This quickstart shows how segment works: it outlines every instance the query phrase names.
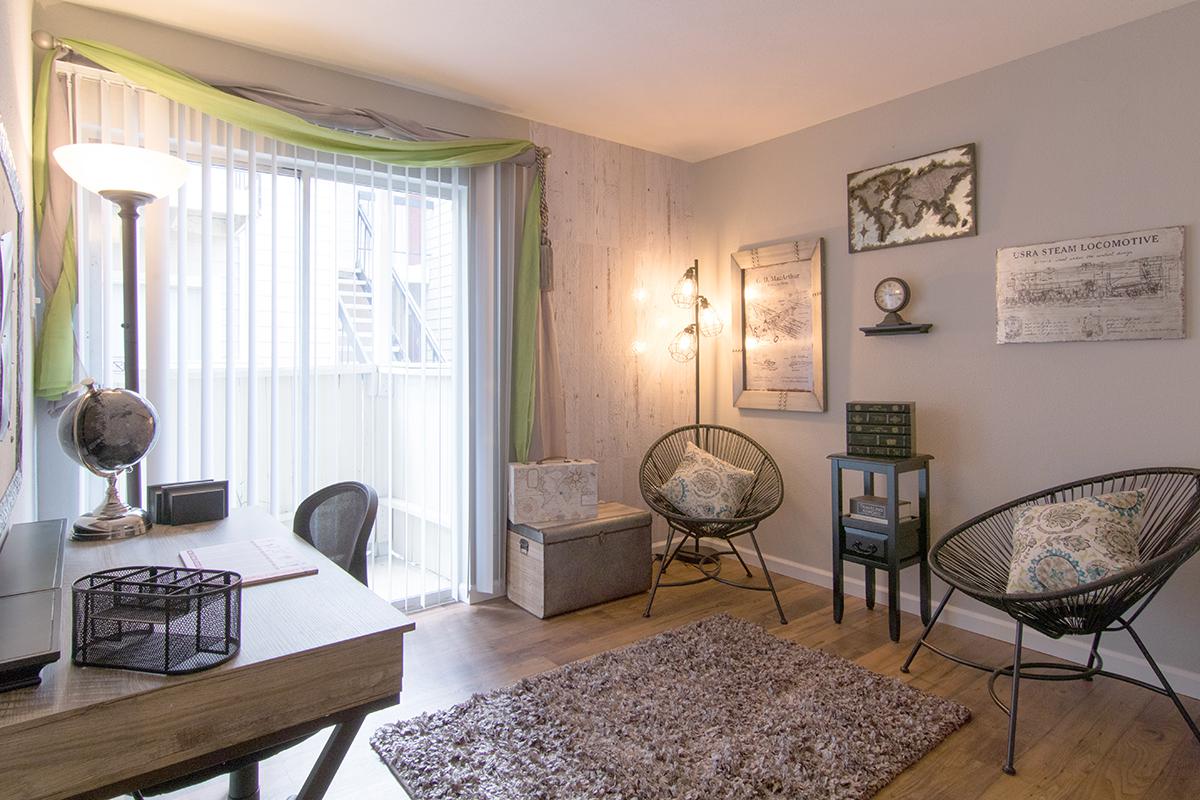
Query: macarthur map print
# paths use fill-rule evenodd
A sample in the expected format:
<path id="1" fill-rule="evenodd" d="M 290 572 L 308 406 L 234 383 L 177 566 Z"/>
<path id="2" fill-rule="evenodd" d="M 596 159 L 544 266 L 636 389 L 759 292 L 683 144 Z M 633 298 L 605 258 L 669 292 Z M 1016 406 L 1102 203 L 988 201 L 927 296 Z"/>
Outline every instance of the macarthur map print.
<path id="1" fill-rule="evenodd" d="M 851 253 L 888 247 L 972 235 L 976 234 L 975 195 L 975 144 L 968 144 L 939 152 L 850 174 L 848 180 L 849 249 Z"/>

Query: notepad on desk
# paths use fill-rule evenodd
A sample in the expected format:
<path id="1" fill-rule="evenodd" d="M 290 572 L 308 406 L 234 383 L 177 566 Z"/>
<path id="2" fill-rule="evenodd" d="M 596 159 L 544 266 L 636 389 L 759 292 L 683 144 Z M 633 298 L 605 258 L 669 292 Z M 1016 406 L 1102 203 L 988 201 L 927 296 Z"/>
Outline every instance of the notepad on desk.
<path id="1" fill-rule="evenodd" d="M 179 555 L 185 566 L 198 569 L 225 570 L 236 572 L 242 576 L 242 585 L 246 586 L 316 574 L 318 567 L 300 557 L 284 538 L 270 537 L 182 550 Z"/>

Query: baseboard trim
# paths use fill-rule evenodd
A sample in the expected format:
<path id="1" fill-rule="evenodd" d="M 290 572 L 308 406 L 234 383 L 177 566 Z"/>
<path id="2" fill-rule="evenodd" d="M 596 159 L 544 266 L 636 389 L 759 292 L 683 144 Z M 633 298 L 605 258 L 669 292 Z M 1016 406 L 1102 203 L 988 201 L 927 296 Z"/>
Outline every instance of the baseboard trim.
<path id="1" fill-rule="evenodd" d="M 1012 644 L 1015 636 L 1015 625 L 1010 618 L 963 608 L 951 602 L 944 611 L 939 621 L 960 629 Z M 1027 631 L 1022 642 L 1027 648 L 1075 663 L 1086 663 L 1091 642 L 1078 637 L 1052 639 L 1034 631 Z M 832 571 L 764 553 L 768 568 L 779 574 L 832 590 Z M 1101 647 L 1100 652 L 1106 670 L 1158 686 L 1158 680 L 1147 663 L 1138 655 L 1132 655 Z M 1177 692 L 1188 697 L 1200 699 L 1200 673 L 1160 662 L 1160 666 Z M 845 593 L 856 598 L 865 598 L 865 582 L 861 578 L 846 576 L 844 580 Z M 902 590 L 900 606 L 903 611 L 919 615 L 919 597 Z M 877 583 L 876 601 L 886 606 L 889 598 L 885 581 Z M 739 552 L 751 563 L 758 561 L 754 551 L 738 546 Z M 940 599 L 942 590 L 935 588 L 934 605 Z M 655 551 L 660 553 L 665 541 L 655 543 Z"/>

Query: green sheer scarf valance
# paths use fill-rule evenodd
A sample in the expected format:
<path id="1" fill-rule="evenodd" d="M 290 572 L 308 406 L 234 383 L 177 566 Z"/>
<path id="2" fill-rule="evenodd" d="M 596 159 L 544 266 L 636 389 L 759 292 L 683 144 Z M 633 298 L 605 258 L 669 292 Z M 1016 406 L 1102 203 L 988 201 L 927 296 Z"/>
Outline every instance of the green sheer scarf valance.
<path id="1" fill-rule="evenodd" d="M 516 139 L 463 139 L 444 141 L 400 141 L 335 130 L 311 123 L 293 114 L 224 92 L 193 77 L 112 45 L 83 40 L 59 39 L 57 44 L 162 96 L 249 131 L 292 145 L 407 167 L 472 167 L 512 161 L 536 148 L 532 141 Z M 537 311 L 539 303 L 541 223 L 538 211 L 543 188 L 540 175 L 535 175 L 526 206 L 514 284 L 511 380 L 510 431 L 518 460 L 527 460 L 532 435 L 535 381 Z M 74 321 L 78 267 L 75 258 L 71 223 L 61 233 L 62 273 L 48 301 L 36 354 L 34 390 L 38 397 L 55 398 L 63 396 L 74 382 Z M 34 181 L 35 221 L 41 226 L 50 183 L 47 111 L 55 60 L 62 51 L 48 53 L 43 62 L 36 89 L 34 128 Z"/>

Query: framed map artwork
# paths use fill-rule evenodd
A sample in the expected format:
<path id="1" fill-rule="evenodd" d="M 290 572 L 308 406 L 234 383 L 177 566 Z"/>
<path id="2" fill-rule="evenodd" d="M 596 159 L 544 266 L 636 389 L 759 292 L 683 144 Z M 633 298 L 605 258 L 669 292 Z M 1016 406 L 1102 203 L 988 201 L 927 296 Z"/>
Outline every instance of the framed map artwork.
<path id="1" fill-rule="evenodd" d="M 848 220 L 849 252 L 854 253 L 896 246 L 976 235 L 975 147 L 973 143 L 914 158 L 848 174 Z"/>
<path id="2" fill-rule="evenodd" d="M 790 411 L 825 411 L 824 340 L 822 278 L 823 239 L 819 237 L 768 244 L 741 250 L 732 255 L 733 328 L 738 338 L 733 361 L 733 400 L 736 407 Z"/>

